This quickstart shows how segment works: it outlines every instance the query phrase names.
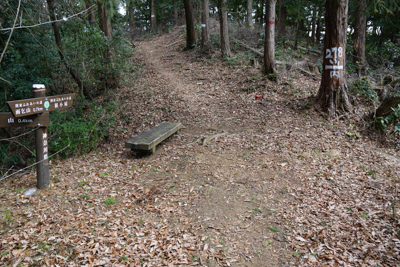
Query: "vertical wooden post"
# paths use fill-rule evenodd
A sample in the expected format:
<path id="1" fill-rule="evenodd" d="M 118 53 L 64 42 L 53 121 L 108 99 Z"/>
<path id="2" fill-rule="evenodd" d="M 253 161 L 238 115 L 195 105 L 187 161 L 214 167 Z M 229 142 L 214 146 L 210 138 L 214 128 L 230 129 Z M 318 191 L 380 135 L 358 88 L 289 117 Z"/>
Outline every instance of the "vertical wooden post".
<path id="1" fill-rule="evenodd" d="M 40 189 L 46 188 L 49 184 L 49 173 L 48 150 L 48 144 L 47 131 L 47 127 L 40 127 L 35 130 L 35 136 L 36 158 L 36 162 L 40 162 L 37 165 L 37 188 Z M 32 90 L 34 98 L 42 97 L 46 97 L 46 90 L 44 85 L 40 84 L 34 84 Z M 44 106 L 47 110 L 46 101 L 49 106 L 49 102 L 46 99 Z"/>

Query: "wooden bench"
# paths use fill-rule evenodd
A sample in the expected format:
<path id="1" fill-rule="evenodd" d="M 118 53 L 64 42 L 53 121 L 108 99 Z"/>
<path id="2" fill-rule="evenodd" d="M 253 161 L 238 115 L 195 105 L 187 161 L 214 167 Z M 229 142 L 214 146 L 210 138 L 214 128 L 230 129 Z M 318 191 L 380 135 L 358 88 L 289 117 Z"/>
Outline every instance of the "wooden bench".
<path id="1" fill-rule="evenodd" d="M 162 123 L 152 128 L 125 142 L 125 148 L 129 148 L 135 151 L 141 152 L 154 153 L 157 145 L 179 130 L 183 125 L 180 123 L 162 122 Z"/>

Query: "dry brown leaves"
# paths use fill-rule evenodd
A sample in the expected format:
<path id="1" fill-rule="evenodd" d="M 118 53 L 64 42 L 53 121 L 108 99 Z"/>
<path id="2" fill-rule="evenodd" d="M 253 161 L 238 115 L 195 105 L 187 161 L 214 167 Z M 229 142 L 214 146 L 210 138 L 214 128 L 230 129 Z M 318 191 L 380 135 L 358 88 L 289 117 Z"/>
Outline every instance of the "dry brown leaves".
<path id="1" fill-rule="evenodd" d="M 362 112 L 367 112 L 368 107 L 358 107 L 358 112 L 341 121 L 327 121 L 313 109 L 309 97 L 315 95 L 319 84 L 297 73 L 288 73 L 277 83 L 272 83 L 260 74 L 260 70 L 231 60 L 221 61 L 218 52 L 206 55 L 181 49 L 182 30 L 178 29 L 167 35 L 161 35 L 140 43 L 134 61 L 140 64 L 131 71 L 137 77 L 119 91 L 116 98 L 119 105 L 119 120 L 108 141 L 98 150 L 86 156 L 52 164 L 52 186 L 29 199 L 22 199 L 15 189 L 33 187 L 34 172 L 5 183 L 0 193 L 1 212 L 9 211 L 10 221 L 2 217 L 0 252 L 0 262 L 4 265 L 126 266 L 175 266 L 179 265 L 266 266 L 288 265 L 319 266 L 396 266 L 400 260 L 399 193 L 399 167 L 398 152 L 390 147 L 383 147 L 363 129 Z M 181 132 L 162 144 L 153 158 L 139 158 L 123 148 L 125 140 L 165 120 L 182 122 L 184 126 Z M 219 136 L 205 144 L 201 138 Z M 259 101 L 255 95 L 263 95 Z"/>

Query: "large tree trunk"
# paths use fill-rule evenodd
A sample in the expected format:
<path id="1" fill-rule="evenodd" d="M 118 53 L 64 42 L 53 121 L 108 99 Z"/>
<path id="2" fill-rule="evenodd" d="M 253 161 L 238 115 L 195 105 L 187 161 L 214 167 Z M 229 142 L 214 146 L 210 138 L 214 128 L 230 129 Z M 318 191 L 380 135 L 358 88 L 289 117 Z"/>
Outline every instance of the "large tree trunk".
<path id="1" fill-rule="evenodd" d="M 250 30 L 253 30 L 254 29 L 253 20 L 253 0 L 247 0 L 247 25 Z"/>
<path id="2" fill-rule="evenodd" d="M 275 79 L 274 74 L 276 74 L 275 61 L 275 41 L 274 37 L 275 17 L 275 10 L 276 0 L 267 0 L 266 4 L 266 8 L 265 17 L 266 18 L 265 25 L 265 33 L 264 56 L 264 74 L 271 75 L 271 78 Z"/>
<path id="3" fill-rule="evenodd" d="M 279 0 L 279 9 L 278 28 L 278 40 L 281 40 L 286 34 L 286 24 L 287 12 L 285 2 L 287 0 Z"/>
<path id="4" fill-rule="evenodd" d="M 323 70 L 321 83 L 317 97 L 317 100 L 323 109 L 327 111 L 330 117 L 336 116 L 338 111 L 349 112 L 352 108 L 349 97 L 348 89 L 345 77 L 345 59 L 346 51 L 347 29 L 348 5 L 348 0 L 326 0 L 326 13 L 325 18 L 326 32 L 324 46 Z"/>
<path id="5" fill-rule="evenodd" d="M 68 71 L 77 84 L 78 86 L 82 91 L 86 99 L 93 100 L 92 96 L 91 95 L 90 90 L 85 84 L 80 77 L 78 72 L 70 66 L 70 65 L 67 58 L 64 53 L 62 47 L 61 37 L 59 29 L 57 22 L 53 22 L 51 23 L 53 30 L 54 34 L 57 48 L 61 59 L 65 65 Z M 54 0 L 47 0 L 47 2 L 49 10 L 49 15 L 51 20 L 54 21 L 56 20 L 55 11 L 55 7 Z"/>
<path id="6" fill-rule="evenodd" d="M 156 0 L 150 0 L 150 27 L 151 29 L 155 29 L 157 25 L 155 24 L 157 24 L 156 19 Z"/>
<path id="7" fill-rule="evenodd" d="M 202 7 L 202 38 L 201 47 L 204 49 L 209 47 L 210 46 L 209 27 L 209 0 L 203 0 Z"/>
<path id="8" fill-rule="evenodd" d="M 366 17 L 367 7 L 366 0 L 357 0 L 356 7 L 355 20 L 354 35 L 353 40 L 354 38 L 353 49 L 353 62 L 356 66 L 356 69 L 359 76 L 365 75 L 366 69 L 366 60 L 365 55 L 366 49 L 365 45 L 366 37 Z"/>
<path id="9" fill-rule="evenodd" d="M 220 24 L 220 31 L 221 47 L 222 55 L 227 57 L 231 57 L 231 52 L 230 47 L 228 29 L 227 13 L 226 4 L 227 0 L 220 0 L 219 10 Z"/>
<path id="10" fill-rule="evenodd" d="M 188 49 L 192 49 L 195 47 L 196 43 L 195 31 L 194 24 L 193 10 L 192 9 L 191 0 L 184 0 L 184 4 L 186 21 L 187 39 L 186 48 Z"/>

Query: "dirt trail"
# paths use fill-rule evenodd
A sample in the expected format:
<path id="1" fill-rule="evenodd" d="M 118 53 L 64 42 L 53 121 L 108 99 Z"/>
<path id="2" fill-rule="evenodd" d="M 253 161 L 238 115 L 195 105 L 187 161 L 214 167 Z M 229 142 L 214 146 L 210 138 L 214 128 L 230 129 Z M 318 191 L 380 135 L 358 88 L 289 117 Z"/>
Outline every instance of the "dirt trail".
<path id="1" fill-rule="evenodd" d="M 183 28 L 176 28 L 171 32 L 138 42 L 131 74 L 117 93 L 107 96 L 105 101 L 115 100 L 119 107 L 116 125 L 104 146 L 87 155 L 51 164 L 52 186 L 29 199 L 21 199 L 17 190 L 34 186 L 35 173 L 31 173 L 6 182 L 0 191 L 1 211 L 8 210 L 7 217 L 0 217 L 2 240 L 0 244 L 0 263 L 11 265 L 20 262 L 28 265 L 63 264 L 70 266 L 94 265 L 99 266 L 185 266 L 192 265 L 215 266 L 331 266 L 348 264 L 352 266 L 395 266 L 400 258 L 399 225 L 392 215 L 400 216 L 397 204 L 399 181 L 394 180 L 400 169 L 398 152 L 387 147 L 383 148 L 367 137 L 367 127 L 363 128 L 357 113 L 345 121 L 327 121 L 313 110 L 309 97 L 316 94 L 318 83 L 298 74 L 282 78 L 279 83 L 269 82 L 257 69 L 232 59 L 221 60 L 218 52 L 203 54 L 198 51 L 183 51 Z M 159 145 L 155 154 L 149 157 L 141 157 L 124 148 L 125 141 L 163 121 L 182 122 L 182 130 Z M 256 94 L 263 95 L 262 99 L 255 99 Z"/>
<path id="2" fill-rule="evenodd" d="M 191 189 L 197 191 L 197 195 L 189 199 L 185 211 L 192 227 L 199 230 L 199 234 L 208 236 L 209 247 L 219 248 L 231 263 L 248 266 L 273 266 L 296 265 L 310 265 L 344 263 L 393 265 L 399 257 L 398 251 L 389 258 L 390 251 L 399 249 L 396 236 L 400 227 L 389 206 L 398 205 L 398 193 L 394 189 L 400 182 L 392 173 L 399 170 L 399 161 L 393 160 L 398 153 L 388 147 L 380 149 L 376 141 L 366 138 L 368 127 L 362 124 L 360 113 L 362 106 L 344 124 L 338 120 L 329 122 L 314 111 L 308 97 L 316 94 L 319 84 L 300 75 L 282 80 L 279 84 L 271 83 L 259 74 L 259 70 L 247 66 L 231 64 L 217 60 L 218 54 L 200 55 L 195 52 L 181 52 L 184 41 L 172 46 L 165 46 L 176 41 L 179 31 L 166 35 L 162 35 L 140 44 L 162 79 L 169 84 L 169 90 L 181 101 L 182 109 L 178 118 L 185 126 L 177 146 L 181 157 L 174 182 L 179 190 Z M 217 139 L 204 146 L 190 141 L 218 135 Z M 379 242 L 375 243 L 363 228 L 379 235 Z M 366 253 L 365 247 L 375 247 L 373 255 Z M 263 94 L 263 100 L 255 100 L 255 94 Z M 379 248 L 380 241 L 386 245 Z"/>
<path id="3" fill-rule="evenodd" d="M 247 111 L 255 111 L 247 105 L 254 105 L 254 101 L 243 95 L 236 95 L 222 79 L 215 75 L 213 67 L 202 60 L 192 61 L 190 52 L 182 53 L 179 47 L 166 48 L 165 43 L 174 39 L 170 36 L 161 36 L 138 44 L 158 73 L 158 78 L 164 81 L 170 93 L 182 100 L 182 108 L 187 116 L 178 118 L 184 125 L 183 135 L 185 140 L 179 142 L 187 145 L 179 146 L 181 151 L 179 167 L 174 173 L 176 177 L 171 181 L 167 178 L 167 183 L 173 183 L 177 190 L 197 190 L 197 195 L 189 199 L 185 212 L 193 228 L 198 229 L 198 233 L 208 239 L 210 247 L 222 252 L 231 263 L 242 263 L 248 266 L 279 266 L 286 263 L 293 264 L 296 260 L 291 257 L 293 251 L 289 249 L 281 216 L 277 212 L 284 204 L 282 193 L 291 181 L 290 176 L 281 173 L 279 181 L 262 166 L 267 162 L 279 162 L 285 160 L 277 153 L 260 151 L 250 144 L 255 135 L 260 134 L 259 118 L 252 122 L 248 120 L 258 115 Z M 203 147 L 202 138 L 217 136 L 216 140 L 211 141 Z M 231 69 L 225 69 L 223 75 L 232 75 Z M 237 109 L 234 105 L 242 107 Z"/>

